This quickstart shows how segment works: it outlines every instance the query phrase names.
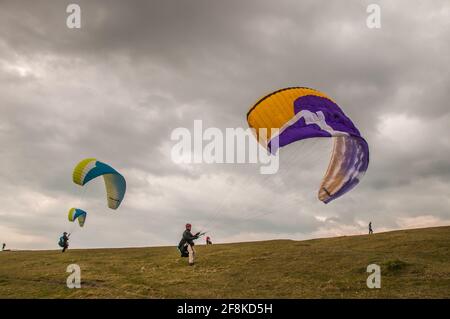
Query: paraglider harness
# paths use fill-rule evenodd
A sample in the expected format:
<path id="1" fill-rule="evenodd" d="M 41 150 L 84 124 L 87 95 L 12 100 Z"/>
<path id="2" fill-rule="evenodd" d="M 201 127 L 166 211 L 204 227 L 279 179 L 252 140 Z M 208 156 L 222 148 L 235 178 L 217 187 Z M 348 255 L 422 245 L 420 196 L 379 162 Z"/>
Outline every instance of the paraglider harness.
<path id="1" fill-rule="evenodd" d="M 61 236 L 59 240 L 58 244 L 60 247 L 64 247 L 64 243 L 65 241 L 63 236 Z"/>
<path id="2" fill-rule="evenodd" d="M 189 256 L 188 249 L 188 244 L 183 238 L 178 245 L 177 248 L 178 249 L 180 253 L 180 257 L 187 257 Z"/>
<path id="3" fill-rule="evenodd" d="M 182 238 L 179 243 L 177 247 L 177 248 L 180 253 L 180 257 L 189 257 L 188 246 L 188 242 L 183 238 Z M 197 239 L 205 235 L 207 233 L 205 232 L 200 232 L 197 237 Z"/>
<path id="4" fill-rule="evenodd" d="M 64 236 L 64 235 L 60 237 L 59 240 L 58 245 L 63 248 L 67 245 L 68 235 L 66 240 Z"/>

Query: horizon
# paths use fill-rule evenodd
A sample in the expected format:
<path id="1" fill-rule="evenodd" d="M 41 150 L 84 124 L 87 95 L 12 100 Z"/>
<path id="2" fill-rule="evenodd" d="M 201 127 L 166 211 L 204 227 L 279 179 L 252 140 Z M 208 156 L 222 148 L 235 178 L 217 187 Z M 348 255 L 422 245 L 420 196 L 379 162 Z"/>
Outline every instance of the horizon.
<path id="1" fill-rule="evenodd" d="M 365 233 L 362 233 L 360 234 L 352 234 L 335 236 L 323 237 L 310 238 L 297 240 L 288 238 L 270 238 L 250 241 L 230 242 L 214 242 L 213 245 L 220 245 L 254 243 L 276 241 L 294 241 L 298 242 L 315 240 L 328 239 L 338 238 L 345 237 L 350 237 L 365 236 L 369 234 Z M 85 247 L 81 248 L 77 247 L 73 247 L 69 250 L 75 251 L 82 250 L 93 250 L 126 249 L 133 249 L 156 248 L 169 248 L 171 247 L 176 248 L 176 245 L 158 245 L 154 246 L 130 246 L 108 247 Z M 450 225 L 436 225 L 438 226 L 424 227 L 415 227 L 402 229 L 398 229 L 388 230 L 379 232 L 375 232 L 371 235 L 385 234 L 395 232 L 399 232 L 411 230 L 421 230 L 437 228 L 441 228 L 450 227 Z M 26 251 L 60 251 L 60 248 L 50 249 L 11 249 L 7 248 L 5 251 L 17 252 Z M 207 245 L 203 242 L 195 244 L 198 246 L 205 246 Z"/>

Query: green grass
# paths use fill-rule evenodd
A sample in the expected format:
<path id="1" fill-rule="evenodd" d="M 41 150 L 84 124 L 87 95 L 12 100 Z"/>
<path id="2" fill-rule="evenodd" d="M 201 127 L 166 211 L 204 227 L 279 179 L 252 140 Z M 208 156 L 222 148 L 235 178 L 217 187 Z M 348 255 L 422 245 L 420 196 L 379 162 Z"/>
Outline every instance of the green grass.
<path id="1" fill-rule="evenodd" d="M 231 244 L 214 245 L 209 247 L 197 246 L 197 264 L 193 267 L 188 267 L 186 258 L 180 258 L 175 247 L 71 250 L 63 254 L 59 251 L 32 251 L 0 252 L 0 298 L 450 298 L 450 227 L 431 228 L 397 231 L 371 235 L 342 237 L 301 241 L 280 240 Z M 74 262 L 81 267 L 82 289 L 67 289 L 66 284 L 66 267 Z M 366 268 L 371 262 L 381 266 L 381 289 L 368 289 L 366 285 L 367 273 Z"/>

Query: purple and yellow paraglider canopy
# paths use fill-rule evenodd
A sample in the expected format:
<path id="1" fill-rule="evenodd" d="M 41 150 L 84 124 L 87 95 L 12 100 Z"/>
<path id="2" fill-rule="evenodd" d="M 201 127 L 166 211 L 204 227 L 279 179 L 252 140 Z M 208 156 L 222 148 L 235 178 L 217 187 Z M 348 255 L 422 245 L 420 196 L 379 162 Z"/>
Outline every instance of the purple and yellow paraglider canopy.
<path id="1" fill-rule="evenodd" d="M 357 185 L 368 168 L 369 160 L 369 148 L 367 143 L 353 123 L 336 103 L 323 93 L 313 89 L 301 87 L 292 87 L 276 91 L 262 98 L 248 111 L 247 118 L 249 126 L 254 129 L 259 142 L 273 154 L 280 148 L 294 142 L 308 138 L 327 137 L 335 139 L 331 159 L 318 193 L 318 197 L 322 202 L 327 203 L 343 195 Z M 260 138 L 261 128 L 267 133 L 267 138 Z M 272 143 L 276 137 L 278 143 Z M 272 129 L 276 129 L 274 134 Z"/>

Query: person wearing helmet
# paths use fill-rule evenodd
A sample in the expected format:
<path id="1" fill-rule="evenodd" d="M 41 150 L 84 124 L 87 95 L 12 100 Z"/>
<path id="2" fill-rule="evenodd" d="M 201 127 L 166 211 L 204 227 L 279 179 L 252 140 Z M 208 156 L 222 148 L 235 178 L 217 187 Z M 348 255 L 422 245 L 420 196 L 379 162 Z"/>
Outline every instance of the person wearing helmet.
<path id="1" fill-rule="evenodd" d="M 188 223 L 185 226 L 185 231 L 183 232 L 182 239 L 180 243 L 181 246 L 187 248 L 189 260 L 189 264 L 190 266 L 194 265 L 195 259 L 195 255 L 194 240 L 199 238 L 200 232 L 199 232 L 194 235 L 191 232 L 192 225 Z"/>

